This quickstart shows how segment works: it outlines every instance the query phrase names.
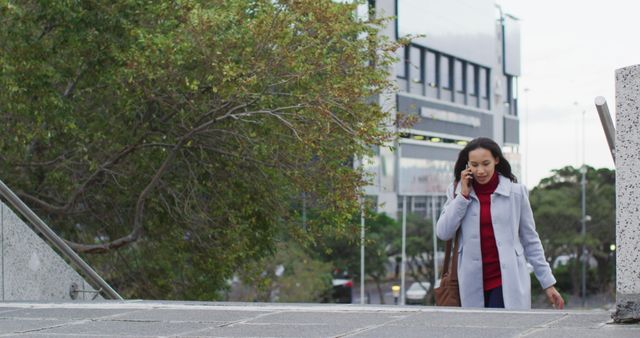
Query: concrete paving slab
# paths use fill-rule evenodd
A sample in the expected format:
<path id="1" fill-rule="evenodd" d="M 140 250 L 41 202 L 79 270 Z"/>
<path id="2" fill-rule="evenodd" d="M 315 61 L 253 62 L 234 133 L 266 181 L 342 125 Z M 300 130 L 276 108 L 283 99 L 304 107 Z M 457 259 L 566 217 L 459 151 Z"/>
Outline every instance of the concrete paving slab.
<path id="1" fill-rule="evenodd" d="M 57 327 L 40 331 L 39 334 L 64 334 L 87 335 L 109 335 L 123 337 L 134 337 L 149 336 L 153 337 L 160 336 L 175 336 L 181 333 L 209 327 L 211 324 L 188 323 L 182 322 L 178 323 L 172 322 L 146 322 L 124 321 L 111 321 L 87 321 L 70 323 Z"/>
<path id="2" fill-rule="evenodd" d="M 425 338 L 423 337 L 436 338 L 446 337 L 457 338 L 461 337 L 470 338 L 505 338 L 516 337 L 521 330 L 514 328 L 478 328 L 470 329 L 463 327 L 418 327 L 406 328 L 395 326 L 385 326 L 344 337 L 356 337 L 360 338 L 367 337 L 392 337 L 415 338 Z"/>
<path id="3" fill-rule="evenodd" d="M 118 319 L 140 321 L 170 321 L 193 322 L 200 322 L 204 323 L 211 322 L 215 323 L 226 322 L 235 322 L 250 319 L 263 314 L 269 314 L 272 312 L 264 311 L 235 311 L 219 310 L 215 311 L 191 310 L 149 309 L 151 310 L 140 310 L 119 315 L 112 317 Z"/>
<path id="4" fill-rule="evenodd" d="M 40 318 L 47 319 L 70 320 L 92 319 L 107 318 L 117 315 L 137 312 L 143 310 L 113 309 L 71 309 L 32 308 L 28 309 L 20 309 L 5 313 L 0 313 L 0 317 L 7 318 L 23 318 L 36 319 Z"/>
<path id="5" fill-rule="evenodd" d="M 0 303 L 0 336 L 65 337 L 79 336 L 88 337 L 144 337 L 167 336 L 200 337 L 214 336 L 221 337 L 443 337 L 608 337 L 640 337 L 640 325 L 607 324 L 611 321 L 610 311 L 543 310 L 519 311 L 425 307 L 318 304 L 277 304 L 193 302 L 117 301 L 101 301 L 81 303 L 70 302 L 60 303 Z"/>
<path id="6" fill-rule="evenodd" d="M 8 334 L 13 335 L 20 333 L 44 329 L 53 327 L 65 324 L 65 321 L 40 319 L 36 320 L 24 320 L 4 319 L 0 319 L 0 335 Z"/>
<path id="7" fill-rule="evenodd" d="M 518 337 L 535 338 L 565 338 L 569 337 L 592 338 L 600 337 L 617 338 L 636 338 L 640 337 L 640 331 L 636 330 L 626 330 L 617 328 L 607 329 L 594 329 L 572 328 L 555 328 L 551 329 L 546 329 L 533 331 L 521 335 Z"/>
<path id="8" fill-rule="evenodd" d="M 59 334 L 42 334 L 35 332 L 37 333 L 22 334 L 16 335 L 16 337 L 25 338 L 81 338 L 86 338 L 90 337 L 103 338 L 118 338 L 122 336 L 102 335 L 81 335 Z M 147 336 L 147 338 L 153 337 L 151 336 Z M 140 337 L 145 337 L 144 335 Z"/>
<path id="9" fill-rule="evenodd" d="M 5 316 L 5 314 L 12 312 L 21 310 L 21 308 L 0 308 L 0 318 L 4 318 Z"/>
<path id="10" fill-rule="evenodd" d="M 386 321 L 394 319 L 401 319 L 407 317 L 411 313 L 405 314 L 381 313 L 370 313 L 362 312 L 358 313 L 350 312 L 339 312 L 335 313 L 314 311 L 307 312 L 295 311 L 282 311 L 263 316 L 250 321 L 252 323 L 260 323 L 283 324 L 289 323 L 304 324 L 309 324 L 313 323 L 324 324 L 356 326 L 364 326 L 376 324 L 382 321 Z"/>
<path id="11" fill-rule="evenodd" d="M 548 328 L 592 328 L 597 329 L 612 322 L 612 319 L 609 317 L 603 318 L 602 314 L 568 314 L 559 320 L 552 323 L 549 323 Z"/>
<path id="12" fill-rule="evenodd" d="M 344 336 L 344 334 L 353 330 L 353 327 L 346 327 L 339 325 L 314 323 L 301 325 L 293 324 L 242 324 L 224 327 L 219 327 L 185 333 L 180 336 L 193 337 L 307 337 L 311 338 L 320 337 L 329 337 Z"/>
<path id="13" fill-rule="evenodd" d="M 432 312 L 418 313 L 411 317 L 394 323 L 393 326 L 419 327 L 457 327 L 480 328 L 526 328 L 541 325 L 545 323 L 563 318 L 567 314 L 557 313 L 537 313 L 534 317 L 526 313 L 511 313 L 507 311 L 494 311 L 489 312 L 475 311 L 457 313 L 456 315 L 446 312 Z"/>

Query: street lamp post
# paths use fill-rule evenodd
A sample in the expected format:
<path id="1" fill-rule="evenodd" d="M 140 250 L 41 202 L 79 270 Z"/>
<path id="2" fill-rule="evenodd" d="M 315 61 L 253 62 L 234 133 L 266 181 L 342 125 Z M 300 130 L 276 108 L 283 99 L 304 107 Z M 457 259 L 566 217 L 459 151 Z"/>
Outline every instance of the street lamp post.
<path id="1" fill-rule="evenodd" d="M 586 255 L 586 248 L 585 244 L 586 236 L 586 223 L 587 219 L 586 210 L 586 175 L 587 169 L 585 165 L 583 165 L 580 170 L 582 176 L 581 179 L 581 211 L 582 209 L 581 218 L 581 236 L 582 240 L 581 251 L 582 262 L 581 279 L 581 284 L 582 306 L 585 307 L 586 297 L 586 267 L 588 258 Z"/>
<path id="2" fill-rule="evenodd" d="M 587 171 L 586 162 L 586 149 L 585 120 L 586 110 L 582 110 L 582 166 L 580 170 L 581 174 L 581 236 L 582 240 L 581 251 L 582 262 L 581 275 L 581 283 L 582 305 L 583 308 L 586 303 L 586 279 L 587 265 L 589 258 L 586 251 L 586 224 L 587 220 L 586 209 L 586 175 Z"/>
<path id="3" fill-rule="evenodd" d="M 431 206 L 432 228 L 433 252 L 433 261 L 434 277 L 433 286 L 435 287 L 438 277 L 437 245 L 436 224 L 437 226 L 436 209 L 435 211 L 436 203 L 436 196 L 431 196 Z"/>
<path id="4" fill-rule="evenodd" d="M 400 295 L 400 305 L 405 305 L 405 273 L 406 267 L 405 269 L 406 263 L 406 225 L 407 203 L 407 199 L 405 194 L 403 197 L 403 204 L 402 227 L 402 251 L 401 272 Z"/>
<path id="5" fill-rule="evenodd" d="M 524 154 L 523 158 L 524 164 L 524 184 L 527 185 L 529 184 L 528 178 L 529 176 L 528 160 L 529 155 L 528 151 L 529 145 L 529 126 L 528 122 L 529 108 L 529 94 L 530 88 L 524 88 L 525 103 L 524 126 L 525 133 L 524 136 Z"/>
<path id="6" fill-rule="evenodd" d="M 364 299 L 365 291 L 365 282 L 364 284 L 365 276 L 365 217 L 364 202 L 364 198 L 361 201 L 361 239 L 360 237 L 361 244 L 360 248 L 361 252 L 360 251 L 361 256 L 360 269 L 360 303 L 365 305 L 365 297 Z"/>

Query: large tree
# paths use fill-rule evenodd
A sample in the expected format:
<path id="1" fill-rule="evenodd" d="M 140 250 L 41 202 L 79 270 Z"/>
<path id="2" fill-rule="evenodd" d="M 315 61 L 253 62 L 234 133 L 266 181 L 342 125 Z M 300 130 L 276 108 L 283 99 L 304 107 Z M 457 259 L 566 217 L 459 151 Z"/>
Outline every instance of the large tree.
<path id="1" fill-rule="evenodd" d="M 4 134 L 0 138 L 1 178 L 79 252 L 106 254 L 88 257 L 126 297 L 208 299 L 219 297 L 217 292 L 238 265 L 273 251 L 274 236 L 281 231 L 303 237 L 344 228 L 357 207 L 359 190 L 365 183 L 361 171 L 350 166 L 350 158 L 367 154 L 372 145 L 381 145 L 390 139 L 388 114 L 368 99 L 391 87 L 387 71 L 395 45 L 378 34 L 381 20 L 355 18 L 355 5 L 330 1 L 214 0 L 148 1 L 119 0 L 107 1 L 1 0 L 0 5 L 0 112 Z M 303 230 L 298 225 L 301 195 L 316 215 Z"/>
<path id="2" fill-rule="evenodd" d="M 588 251 L 598 262 L 597 280 L 589 281 L 596 284 L 601 291 L 610 291 L 612 287 L 613 277 L 611 270 L 613 263 L 609 245 L 615 243 L 615 172 L 607 168 L 597 169 L 587 166 L 586 179 L 586 213 L 591 217 L 587 224 L 587 237 L 581 237 L 581 174 L 578 168 L 568 166 L 553 171 L 553 175 L 543 179 L 530 193 L 530 199 L 538 231 L 547 255 L 550 262 L 554 262 L 557 257 L 563 255 L 574 256 L 579 262 L 582 257 L 581 246 L 585 244 Z M 577 295 L 579 291 L 580 275 L 580 264 L 569 265 L 573 293 Z"/>

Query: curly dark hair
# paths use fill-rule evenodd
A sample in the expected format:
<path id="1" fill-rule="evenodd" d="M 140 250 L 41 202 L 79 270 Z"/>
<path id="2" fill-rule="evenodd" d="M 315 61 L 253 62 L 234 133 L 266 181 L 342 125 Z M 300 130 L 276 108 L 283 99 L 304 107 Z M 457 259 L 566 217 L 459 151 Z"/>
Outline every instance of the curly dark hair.
<path id="1" fill-rule="evenodd" d="M 513 175 L 511 166 L 505 158 L 499 145 L 492 139 L 484 137 L 480 137 L 474 139 L 467 144 L 460 152 L 454 168 L 454 178 L 456 182 L 459 182 L 461 178 L 461 172 L 465 169 L 469 159 L 469 152 L 478 148 L 482 148 L 490 151 L 494 158 L 498 158 L 498 163 L 496 166 L 496 171 L 502 175 L 508 178 L 513 182 L 517 182 L 517 178 Z"/>

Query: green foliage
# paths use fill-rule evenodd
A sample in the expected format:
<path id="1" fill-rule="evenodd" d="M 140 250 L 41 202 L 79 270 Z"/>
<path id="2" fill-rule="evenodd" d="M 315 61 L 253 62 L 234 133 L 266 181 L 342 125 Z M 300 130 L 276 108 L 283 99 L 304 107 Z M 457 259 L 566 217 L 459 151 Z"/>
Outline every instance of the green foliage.
<path id="1" fill-rule="evenodd" d="M 332 269 L 331 264 L 315 259 L 301 247 L 292 241 L 278 243 L 277 252 L 274 257 L 266 257 L 262 259 L 245 265 L 238 271 L 240 279 L 243 284 L 234 300 L 247 301 L 258 301 L 267 302 L 271 301 L 290 302 L 320 302 L 326 300 L 332 292 L 331 273 Z M 276 271 L 281 266 L 285 270 L 281 276 L 276 275 Z"/>
<path id="2" fill-rule="evenodd" d="M 400 263 L 402 236 L 401 222 L 395 220 L 383 213 L 378 213 L 368 210 L 365 217 L 365 273 L 376 285 L 381 296 L 380 302 L 384 304 L 384 299 L 381 284 L 391 278 L 398 279 L 394 272 L 396 265 Z M 418 214 L 407 214 L 407 223 L 406 251 L 407 257 L 406 273 L 412 280 L 433 282 L 433 242 L 432 238 L 433 230 L 431 221 Z M 344 235 L 327 235 L 319 245 L 323 252 L 322 259 L 333 264 L 336 268 L 347 269 L 358 280 L 360 272 L 360 242 L 354 239 L 359 238 L 360 214 L 353 216 L 353 233 Z M 440 241 L 441 249 L 444 245 Z"/>
<path id="3" fill-rule="evenodd" d="M 384 304 L 384 300 L 381 283 L 387 280 L 389 259 L 394 252 L 391 244 L 401 233 L 400 225 L 393 219 L 383 213 L 377 213 L 368 208 L 365 213 L 365 277 L 371 278 L 377 286 L 381 303 Z M 355 281 L 360 280 L 361 262 L 361 244 L 360 237 L 361 213 L 353 214 L 350 231 L 345 233 L 328 233 L 319 240 L 316 246 L 316 251 L 320 252 L 320 256 L 322 260 L 330 263 L 335 268 L 348 271 Z"/>
<path id="4" fill-rule="evenodd" d="M 406 222 L 407 226 L 406 231 L 406 257 L 407 263 L 406 268 L 407 274 L 412 280 L 422 282 L 427 282 L 431 283 L 431 289 L 426 291 L 433 297 L 434 278 L 433 224 L 431 219 L 426 219 L 419 214 L 408 213 Z M 397 254 L 401 254 L 401 236 L 395 236 L 393 243 L 394 250 Z M 437 244 L 441 252 L 444 250 L 445 242 L 438 240 Z M 426 304 L 433 304 L 433 299 L 425 299 Z"/>
<path id="5" fill-rule="evenodd" d="M 390 244 L 396 236 L 400 236 L 400 231 L 399 224 L 384 213 L 376 213 L 371 210 L 368 210 L 365 217 L 365 274 L 369 276 L 380 276 L 382 279 L 386 274 L 386 264 L 392 249 Z M 349 233 L 328 233 L 320 239 L 315 247 L 324 261 L 331 262 L 335 268 L 349 271 L 354 278 L 359 278 L 360 274 L 360 248 L 361 244 L 360 239 L 360 214 L 358 213 L 352 217 L 352 225 Z"/>
<path id="6" fill-rule="evenodd" d="M 566 264 L 558 266 L 554 271 L 554 277 L 556 277 L 557 281 L 556 287 L 568 293 L 577 294 L 580 292 L 580 285 L 573 285 L 573 281 L 571 275 L 573 271 L 580 271 L 581 267 L 578 261 L 574 259 L 570 259 Z M 587 292 L 590 294 L 600 292 L 597 277 L 597 269 L 587 269 Z"/>
<path id="7" fill-rule="evenodd" d="M 608 291 L 613 283 L 613 276 L 611 269 L 613 262 L 609 247 L 615 240 L 615 172 L 606 168 L 598 169 L 587 167 L 586 212 L 592 218 L 587 223 L 587 235 L 585 239 L 581 235 L 581 175 L 578 168 L 565 167 L 554 171 L 553 175 L 544 179 L 530 192 L 530 200 L 536 222 L 537 229 L 550 262 L 554 261 L 559 255 L 567 255 L 579 258 L 581 254 L 580 245 L 585 244 L 588 251 L 598 261 L 598 271 L 593 280 L 601 292 Z M 576 295 L 579 291 L 579 265 L 571 264 L 562 269 L 568 269 L 567 278 L 571 278 L 571 287 L 563 286 L 564 290 L 570 290 Z"/>
<path id="8" fill-rule="evenodd" d="M 4 128 L 0 142 L 2 179 L 79 252 L 106 254 L 87 257 L 124 296 L 139 298 L 214 299 L 237 267 L 275 252 L 275 235 L 286 232 L 294 238 L 312 240 L 325 232 L 349 232 L 351 215 L 358 210 L 359 189 L 366 184 L 361 171 L 348 165 L 352 157 L 368 154 L 372 145 L 381 145 L 393 136 L 385 126 L 388 114 L 366 100 L 392 87 L 387 73 L 396 45 L 378 35 L 382 20 L 357 21 L 353 5 L 329 1 L 209 0 L 151 1 L 46 1 L 0 1 L 0 115 Z M 297 204 L 303 191 L 307 197 L 308 209 L 316 214 L 304 230 L 299 227 L 300 213 Z"/>

